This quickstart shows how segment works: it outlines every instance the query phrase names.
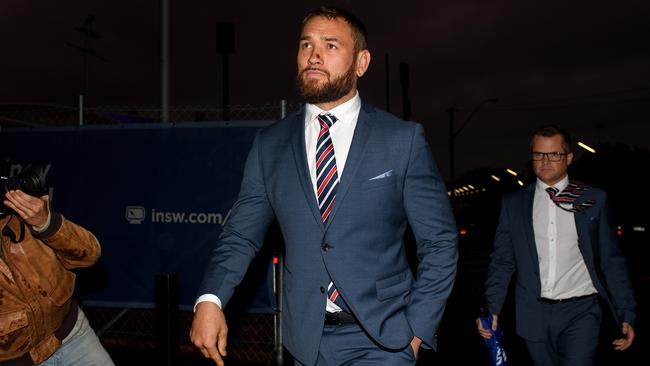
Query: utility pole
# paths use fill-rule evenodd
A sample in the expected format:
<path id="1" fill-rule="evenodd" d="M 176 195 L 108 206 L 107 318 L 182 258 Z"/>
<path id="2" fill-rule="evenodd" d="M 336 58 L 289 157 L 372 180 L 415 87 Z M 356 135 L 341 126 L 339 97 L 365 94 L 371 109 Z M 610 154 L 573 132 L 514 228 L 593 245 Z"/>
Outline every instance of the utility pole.
<path id="1" fill-rule="evenodd" d="M 162 0 L 161 22 L 162 26 L 161 31 L 161 123 L 169 123 L 169 0 Z"/>
<path id="2" fill-rule="evenodd" d="M 229 121 L 230 117 L 229 71 L 229 55 L 235 53 L 234 27 L 234 23 L 230 22 L 217 22 L 217 53 L 222 55 L 223 78 L 222 87 L 222 96 L 223 120 Z"/>
<path id="3" fill-rule="evenodd" d="M 457 131 L 455 129 L 454 122 L 455 112 L 460 110 L 453 107 L 451 107 L 446 110 L 449 115 L 449 155 L 450 183 L 453 184 L 455 177 L 455 139 L 466 126 L 475 114 L 487 103 L 494 103 L 498 102 L 498 98 L 489 98 L 482 101 L 478 106 L 474 108 Z"/>
<path id="4" fill-rule="evenodd" d="M 390 113 L 390 83 L 389 62 L 389 55 L 387 52 L 385 55 L 385 82 L 386 104 L 386 111 Z"/>
<path id="5" fill-rule="evenodd" d="M 83 55 L 83 79 L 82 92 L 83 98 L 79 98 L 83 101 L 84 106 L 88 106 L 88 93 L 89 95 L 90 62 L 89 55 L 105 62 L 108 60 L 92 51 L 92 40 L 101 38 L 100 34 L 96 32 L 92 29 L 92 26 L 97 17 L 93 14 L 88 14 L 86 17 L 82 26 L 73 27 L 75 30 L 83 34 L 83 45 L 81 46 L 68 42 L 65 43 L 70 47 L 80 50 Z"/>
<path id="6" fill-rule="evenodd" d="M 411 102 L 408 96 L 408 89 L 410 85 L 409 64 L 402 62 L 400 64 L 400 79 L 402 88 L 403 100 L 403 120 L 409 121 L 411 117 Z"/>
<path id="7" fill-rule="evenodd" d="M 454 116 L 456 109 L 453 107 L 451 107 L 446 110 L 449 115 L 449 165 L 450 183 L 453 184 L 455 177 L 455 143 L 454 120 Z"/>

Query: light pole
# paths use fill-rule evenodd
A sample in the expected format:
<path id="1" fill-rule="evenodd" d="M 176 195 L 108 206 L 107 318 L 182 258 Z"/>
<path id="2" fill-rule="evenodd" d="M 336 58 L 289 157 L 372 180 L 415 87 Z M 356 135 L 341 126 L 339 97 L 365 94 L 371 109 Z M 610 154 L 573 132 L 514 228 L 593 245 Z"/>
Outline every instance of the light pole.
<path id="1" fill-rule="evenodd" d="M 169 123 L 169 45 L 169 0 L 162 0 L 161 7 L 161 76 L 161 123 Z"/>
<path id="2" fill-rule="evenodd" d="M 448 108 L 447 111 L 449 115 L 449 154 L 450 162 L 449 160 L 450 176 L 450 183 L 453 183 L 455 179 L 455 139 L 466 126 L 473 116 L 487 103 L 494 103 L 498 102 L 498 98 L 489 98 L 482 101 L 478 106 L 474 108 L 457 131 L 455 130 L 454 123 L 454 116 L 455 112 L 460 110 L 453 107 Z"/>
<path id="3" fill-rule="evenodd" d="M 68 46 L 79 50 L 83 52 L 83 78 L 82 97 L 83 105 L 82 107 L 88 104 L 90 65 L 90 60 L 88 56 L 92 56 L 107 63 L 105 58 L 95 53 L 92 49 L 92 40 L 101 38 L 101 35 L 92 29 L 92 26 L 97 17 L 93 14 L 88 14 L 86 17 L 82 26 L 73 27 L 77 31 L 83 33 L 84 36 L 83 47 L 69 42 L 65 42 Z"/>

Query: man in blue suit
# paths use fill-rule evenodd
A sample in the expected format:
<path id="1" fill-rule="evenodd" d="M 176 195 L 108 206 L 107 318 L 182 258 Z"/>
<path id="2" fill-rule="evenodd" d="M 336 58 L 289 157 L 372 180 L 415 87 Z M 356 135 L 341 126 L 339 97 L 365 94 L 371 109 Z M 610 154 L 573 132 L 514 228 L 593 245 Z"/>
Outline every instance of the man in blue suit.
<path id="1" fill-rule="evenodd" d="M 307 105 L 286 118 L 259 132 L 248 157 L 238 200 L 213 252 L 202 284 L 190 335 L 193 342 L 205 356 L 222 365 L 226 350 L 227 325 L 221 308 L 226 305 L 264 239 L 267 227 L 276 216 L 285 241 L 283 325 L 284 345 L 299 365 L 349 365 L 353 364 L 414 365 L 420 345 L 435 348 L 436 332 L 454 281 L 457 258 L 457 233 L 445 185 L 438 172 L 420 125 L 402 121 L 361 101 L 356 88 L 357 81 L 368 69 L 371 57 L 366 45 L 365 29 L 359 20 L 342 9 L 321 7 L 311 12 L 303 21 L 297 58 L 297 84 Z M 408 224 L 412 228 L 417 244 L 418 269 L 415 278 L 409 267 L 404 245 L 404 234 Z"/>
<path id="2" fill-rule="evenodd" d="M 495 239 L 494 249 L 488 269 L 485 292 L 488 310 L 493 314 L 492 330 L 497 328 L 497 316 L 501 311 L 512 275 L 516 273 L 515 296 L 517 333 L 523 338 L 536 365 L 592 365 L 599 337 L 601 313 L 598 297 L 610 308 L 621 329 L 623 337 L 612 342 L 616 350 L 626 350 L 632 343 L 635 335 L 633 327 L 636 306 L 624 259 L 609 219 L 605 191 L 568 180 L 567 170 L 573 159 L 570 136 L 563 130 L 553 126 L 545 126 L 536 131 L 531 142 L 532 166 L 538 180 L 526 188 L 507 195 L 503 198 L 500 217 Z M 477 320 L 478 332 L 485 338 L 491 338 L 490 332 Z"/>

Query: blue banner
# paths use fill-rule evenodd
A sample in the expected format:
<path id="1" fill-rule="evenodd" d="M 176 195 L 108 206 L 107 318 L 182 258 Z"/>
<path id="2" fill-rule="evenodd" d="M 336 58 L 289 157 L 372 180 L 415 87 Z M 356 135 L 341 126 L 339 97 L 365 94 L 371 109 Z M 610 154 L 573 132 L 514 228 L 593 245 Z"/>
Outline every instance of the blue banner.
<path id="1" fill-rule="evenodd" d="M 191 308 L 209 255 L 236 199 L 246 158 L 256 132 L 261 126 L 269 125 L 268 121 L 240 121 L 227 123 L 191 123 L 168 125 L 160 124 L 44 129 L 5 129 L 0 132 L 0 158 L 10 162 L 10 175 L 16 174 L 28 163 L 41 163 L 47 166 L 47 184 L 52 187 L 52 209 L 93 232 L 102 244 L 102 258 L 93 268 L 80 272 L 79 295 L 85 304 L 107 306 L 134 307 L 152 307 L 154 299 L 154 278 L 157 273 L 177 273 L 181 308 Z M 250 305 L 252 311 L 272 312 L 275 306 L 272 288 L 272 264 L 270 256 L 252 263 L 252 269 L 261 279 L 250 283 L 257 288 Z"/>

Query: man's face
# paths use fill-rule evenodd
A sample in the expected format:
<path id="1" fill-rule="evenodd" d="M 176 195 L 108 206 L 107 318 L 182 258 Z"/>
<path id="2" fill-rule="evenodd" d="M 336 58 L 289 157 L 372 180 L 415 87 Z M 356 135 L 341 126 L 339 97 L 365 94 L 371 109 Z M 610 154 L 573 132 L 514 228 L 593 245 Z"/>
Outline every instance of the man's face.
<path id="1" fill-rule="evenodd" d="M 300 93 L 307 102 L 314 104 L 329 103 L 351 98 L 356 93 L 356 80 L 365 73 L 369 62 L 369 54 L 366 49 L 355 54 L 353 32 L 351 26 L 342 18 L 329 19 L 322 17 L 313 17 L 303 27 L 300 39 L 297 61 L 298 68 L 297 75 L 297 82 Z"/>
<path id="2" fill-rule="evenodd" d="M 568 167 L 571 164 L 573 157 L 572 153 L 560 156 L 559 161 L 550 161 L 548 155 L 543 156 L 541 160 L 532 160 L 533 169 L 537 177 L 545 183 L 552 186 L 561 180 L 566 176 Z M 554 152 L 564 154 L 563 139 L 561 135 L 555 135 L 550 137 L 536 136 L 533 138 L 532 153 L 550 153 Z"/>

